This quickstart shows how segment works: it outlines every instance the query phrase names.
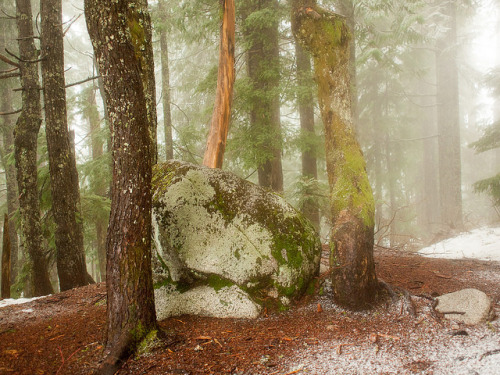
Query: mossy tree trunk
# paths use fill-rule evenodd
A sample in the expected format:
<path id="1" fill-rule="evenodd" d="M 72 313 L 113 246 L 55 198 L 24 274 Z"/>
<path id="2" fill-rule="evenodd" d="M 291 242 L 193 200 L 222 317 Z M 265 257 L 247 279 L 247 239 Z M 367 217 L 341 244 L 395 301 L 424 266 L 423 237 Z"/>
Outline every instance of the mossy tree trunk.
<path id="1" fill-rule="evenodd" d="M 57 269 L 61 291 L 88 284 L 93 279 L 87 274 L 83 237 L 83 225 L 81 221 L 79 185 L 74 152 L 71 147 L 70 135 L 68 129 L 64 69 L 64 55 L 62 13 L 62 0 L 42 0 L 41 5 L 41 49 L 43 57 L 41 67 L 43 82 L 43 93 L 45 108 L 46 130 L 47 144 L 49 159 L 50 180 L 54 220 L 56 225 L 55 238 L 57 253 Z"/>
<path id="2" fill-rule="evenodd" d="M 350 34 L 344 18 L 318 7 L 315 0 L 292 0 L 292 28 L 295 36 L 314 57 L 315 77 L 318 84 L 318 98 L 325 130 L 326 159 L 333 223 L 331 234 L 331 249 L 330 262 L 332 270 L 332 280 L 335 300 L 340 304 L 353 309 L 367 308 L 377 297 L 378 287 L 373 256 L 374 216 L 374 200 L 365 167 L 365 162 L 352 125 L 350 84 L 349 45 Z"/>
<path id="3" fill-rule="evenodd" d="M 15 136 L 15 156 L 19 194 L 20 216 L 22 239 L 25 251 L 29 254 L 33 276 L 31 282 L 34 288 L 34 295 L 39 296 L 53 293 L 53 289 L 49 279 L 48 262 L 42 246 L 42 237 L 40 217 L 40 206 L 38 196 L 37 169 L 37 138 L 41 123 L 41 111 L 39 77 L 37 60 L 38 53 L 34 43 L 32 10 L 30 0 L 16 0 L 16 18 L 18 33 L 19 54 L 21 59 L 19 63 L 20 67 L 22 91 L 22 111 L 16 123 Z"/>
<path id="4" fill-rule="evenodd" d="M 208 167 L 213 168 L 221 168 L 222 166 L 230 120 L 235 76 L 235 0 L 220 0 L 221 7 L 223 11 L 223 16 L 220 33 L 219 61 L 216 97 L 208 138 L 206 150 L 204 156 L 203 164 Z"/>
<path id="5" fill-rule="evenodd" d="M 143 51 L 148 49 L 150 30 L 142 30 L 151 24 L 142 20 L 149 17 L 145 2 L 119 0 L 111 2 L 106 0 L 85 0 L 85 12 L 87 25 L 103 80 L 106 101 L 109 114 L 112 143 L 113 177 L 110 220 L 107 238 L 107 331 L 106 358 L 100 370 L 101 374 L 113 374 L 120 365 L 120 361 L 132 351 L 141 339 L 156 328 L 156 319 L 152 279 L 151 258 L 151 201 L 152 147 L 151 125 L 146 99 L 149 85 L 144 82 L 145 77 L 144 70 L 153 63 Z"/>

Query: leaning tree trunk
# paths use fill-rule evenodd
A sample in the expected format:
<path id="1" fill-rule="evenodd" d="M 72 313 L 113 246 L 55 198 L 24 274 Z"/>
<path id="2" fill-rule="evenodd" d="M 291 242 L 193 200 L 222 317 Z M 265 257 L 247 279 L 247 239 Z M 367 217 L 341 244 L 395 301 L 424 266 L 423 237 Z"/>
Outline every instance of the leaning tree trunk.
<path id="1" fill-rule="evenodd" d="M 37 59 L 38 55 L 34 42 L 31 5 L 30 0 L 16 0 L 16 18 L 18 30 L 18 43 L 19 47 L 22 94 L 22 111 L 17 121 L 15 132 L 15 155 L 19 196 L 21 230 L 24 248 L 29 254 L 33 275 L 34 296 L 39 296 L 53 293 L 53 289 L 49 278 L 47 258 L 41 246 L 42 242 L 39 201 L 38 196 L 37 171 L 37 138 L 41 123 L 41 112 L 39 80 Z"/>
<path id="2" fill-rule="evenodd" d="M 333 227 L 331 233 L 331 252 L 330 259 L 334 296 L 337 302 L 350 308 L 357 309 L 368 307 L 376 298 L 378 289 L 373 256 L 374 200 L 365 167 L 365 162 L 352 125 L 350 102 L 349 40 L 350 34 L 344 18 L 318 7 L 315 0 L 294 0 L 292 11 L 292 28 L 295 36 L 314 57 L 315 75 L 318 86 L 318 98 L 325 130 L 327 172 L 329 181 Z"/>
<path id="3" fill-rule="evenodd" d="M 220 33 L 219 62 L 216 98 L 203 163 L 206 166 L 212 168 L 220 168 L 222 167 L 231 113 L 231 109 L 235 76 L 235 4 L 234 0 L 220 0 L 221 6 L 223 10 L 223 18 Z"/>
<path id="4" fill-rule="evenodd" d="M 64 54 L 62 20 L 62 0 L 42 0 L 41 5 L 41 40 L 43 91 L 44 97 L 47 141 L 53 213 L 56 226 L 55 239 L 57 254 L 57 269 L 61 291 L 88 284 L 83 238 L 83 226 L 81 221 L 78 177 L 74 152 L 71 147 L 67 121 L 67 115 L 64 70 Z"/>
<path id="5" fill-rule="evenodd" d="M 143 81 L 142 69 L 153 64 L 146 54 L 142 54 L 140 47 L 148 43 L 145 29 L 151 23 L 142 21 L 149 16 L 142 0 L 140 5 L 132 1 L 120 0 L 111 2 L 103 0 L 85 0 L 85 12 L 87 25 L 101 73 L 109 115 L 112 142 L 113 177 L 110 220 L 107 239 L 107 358 L 101 369 L 101 373 L 113 373 L 118 368 L 120 359 L 127 355 L 143 337 L 156 327 L 156 320 L 152 279 L 151 258 L 151 204 L 152 144 L 151 129 L 145 97 L 148 85 Z"/>

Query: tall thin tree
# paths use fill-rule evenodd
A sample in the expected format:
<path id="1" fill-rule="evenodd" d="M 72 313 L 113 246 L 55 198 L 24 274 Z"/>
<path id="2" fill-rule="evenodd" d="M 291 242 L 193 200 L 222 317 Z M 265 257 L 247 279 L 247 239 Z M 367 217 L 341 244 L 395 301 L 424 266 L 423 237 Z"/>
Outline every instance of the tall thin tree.
<path id="1" fill-rule="evenodd" d="M 90 276 L 87 274 L 83 240 L 83 228 L 81 220 L 78 176 L 74 152 L 71 146 L 67 120 L 67 114 L 64 69 L 64 55 L 62 13 L 62 0 L 44 0 L 40 2 L 41 26 L 41 40 L 43 91 L 45 114 L 53 213 L 56 226 L 55 239 L 57 254 L 57 269 L 61 291 L 88 284 Z"/>
<path id="2" fill-rule="evenodd" d="M 279 45 L 279 4 L 277 0 L 247 0 L 242 8 L 244 23 L 243 33 L 248 49 L 246 53 L 248 74 L 251 84 L 251 95 L 250 124 L 255 135 L 254 151 L 257 156 L 259 185 L 278 191 L 283 191 L 282 152 L 282 140 L 280 116 L 280 99 L 279 94 L 280 72 Z"/>
<path id="3" fill-rule="evenodd" d="M 29 254 L 33 275 L 32 281 L 34 289 L 34 295 L 38 296 L 53 293 L 53 289 L 49 278 L 47 257 L 42 247 L 42 241 L 40 215 L 40 205 L 38 195 L 37 172 L 37 138 L 41 123 L 41 110 L 38 65 L 38 52 L 34 44 L 33 20 L 30 0 L 16 0 L 16 17 L 18 32 L 18 41 L 20 58 L 19 63 L 22 89 L 22 111 L 16 123 L 15 136 L 15 154 L 19 195 L 21 229 L 24 248 Z"/>
<path id="4" fill-rule="evenodd" d="M 107 345 L 107 357 L 99 372 L 106 374 L 114 373 L 119 366 L 121 359 L 128 354 L 143 337 L 156 327 L 156 318 L 152 280 L 151 257 L 151 204 L 152 146 L 151 127 L 145 96 L 150 83 L 143 80 L 145 67 L 154 65 L 149 55 L 140 53 L 151 41 L 146 38 L 150 31 L 144 29 L 150 26 L 146 0 L 119 0 L 111 2 L 104 0 L 85 0 L 85 11 L 87 26 L 102 77 L 109 116 L 112 142 L 113 175 L 111 212 L 107 238 Z"/>
<path id="5" fill-rule="evenodd" d="M 219 62 L 216 98 L 208 138 L 206 150 L 204 156 L 203 164 L 211 168 L 221 168 L 223 163 L 223 159 L 231 114 L 231 109 L 235 76 L 235 4 L 234 0 L 219 0 L 223 11 L 223 16 L 220 33 Z"/>
<path id="6" fill-rule="evenodd" d="M 158 4 L 158 8 L 160 15 L 162 24 L 159 28 L 160 40 L 160 48 L 162 87 L 163 120 L 164 126 L 164 131 L 165 153 L 166 160 L 173 159 L 174 155 L 173 150 L 173 140 L 171 108 L 171 93 L 170 80 L 169 57 L 168 29 L 166 25 L 168 21 L 169 14 L 167 4 L 165 4 L 165 0 L 159 0 Z"/>
<path id="7" fill-rule="evenodd" d="M 447 23 L 444 34 L 437 41 L 436 59 L 437 89 L 437 117 L 438 121 L 439 189 L 441 222 L 445 228 L 459 230 L 463 227 L 462 205 L 461 154 L 459 112 L 458 77 L 457 62 L 457 31 L 456 2 L 449 0 L 443 0 L 441 4 Z"/>

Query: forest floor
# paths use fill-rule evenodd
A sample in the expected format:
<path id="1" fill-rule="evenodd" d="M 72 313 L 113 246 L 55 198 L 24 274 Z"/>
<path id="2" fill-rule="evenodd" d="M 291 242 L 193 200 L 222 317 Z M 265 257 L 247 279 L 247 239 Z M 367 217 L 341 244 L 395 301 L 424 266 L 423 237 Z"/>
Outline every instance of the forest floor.
<path id="1" fill-rule="evenodd" d="M 150 347 L 142 354 L 131 357 L 124 365 L 119 374 L 380 374 L 500 374 L 500 324 L 499 319 L 472 327 L 451 322 L 436 314 L 432 306 L 433 296 L 471 287 L 478 288 L 488 294 L 494 302 L 496 315 L 500 314 L 500 262 L 488 262 L 469 259 L 459 260 L 425 258 L 415 254 L 378 249 L 375 253 L 378 277 L 390 285 L 403 288 L 410 292 L 412 303 L 416 309 L 416 317 L 409 314 L 403 298 L 395 302 L 382 304 L 368 312 L 351 312 L 343 310 L 331 302 L 327 285 L 325 294 L 307 298 L 288 312 L 263 316 L 255 320 L 206 318 L 190 316 L 171 318 L 160 322 L 160 326 L 169 334 L 169 340 Z M 90 374 L 97 368 L 102 357 L 105 326 L 105 284 L 98 284 L 53 295 L 23 304 L 0 308 L 0 374 Z"/>

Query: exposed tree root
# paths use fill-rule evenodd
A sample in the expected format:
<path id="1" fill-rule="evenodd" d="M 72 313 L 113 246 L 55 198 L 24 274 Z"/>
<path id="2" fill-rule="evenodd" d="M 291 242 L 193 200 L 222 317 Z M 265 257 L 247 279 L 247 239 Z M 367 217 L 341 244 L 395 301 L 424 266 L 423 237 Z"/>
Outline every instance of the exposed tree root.
<path id="1" fill-rule="evenodd" d="M 379 279 L 379 283 L 382 288 L 387 291 L 393 302 L 394 302 L 402 297 L 404 305 L 406 308 L 406 312 L 411 316 L 415 318 L 417 316 L 415 306 L 411 298 L 410 293 L 406 289 L 399 287 L 393 287 L 383 281 Z"/>
<path id="2" fill-rule="evenodd" d="M 122 334 L 114 343 L 108 346 L 107 353 L 103 362 L 100 366 L 95 375 L 114 375 L 122 366 L 124 361 L 131 353 L 133 344 L 133 340 L 131 335 L 127 332 Z"/>

